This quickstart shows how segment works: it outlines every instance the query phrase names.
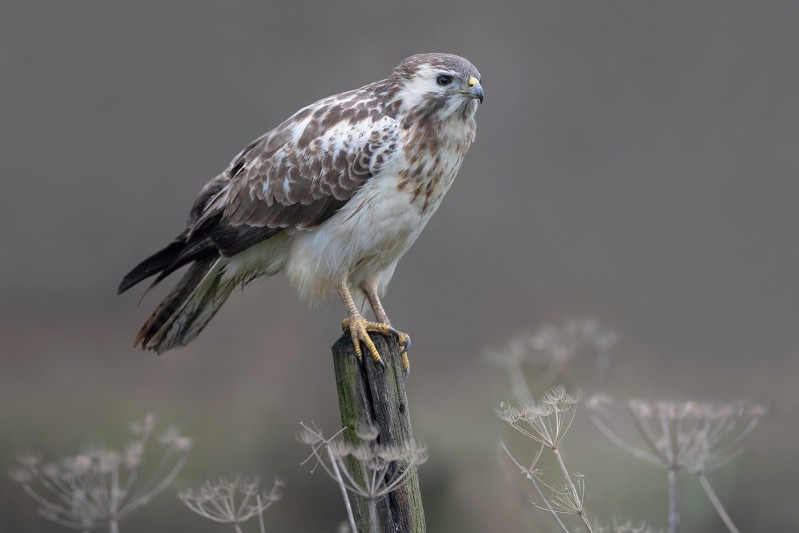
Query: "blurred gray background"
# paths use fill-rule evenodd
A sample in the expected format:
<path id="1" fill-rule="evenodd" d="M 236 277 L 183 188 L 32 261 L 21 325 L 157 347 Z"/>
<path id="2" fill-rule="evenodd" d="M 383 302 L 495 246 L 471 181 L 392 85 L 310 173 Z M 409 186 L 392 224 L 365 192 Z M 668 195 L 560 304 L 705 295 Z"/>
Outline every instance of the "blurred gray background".
<path id="1" fill-rule="evenodd" d="M 336 300 L 316 310 L 305 309 L 282 278 L 255 284 L 231 299 L 194 345 L 161 357 L 130 349 L 134 334 L 168 286 L 137 303 L 141 290 L 117 298 L 116 285 L 128 269 L 179 233 L 195 195 L 245 144 L 309 102 L 385 77 L 400 59 L 417 52 L 447 51 L 468 57 L 481 71 L 487 98 L 478 113 L 478 135 L 455 184 L 436 216 L 400 264 L 385 302 L 394 323 L 414 337 L 413 371 L 408 387 L 415 432 L 427 441 L 431 457 L 420 473 L 430 531 L 539 531 L 550 524 L 502 474 L 494 453 L 498 440 L 513 438 L 491 410 L 511 393 L 503 374 L 480 357 L 523 328 L 589 315 L 622 335 L 604 388 L 620 397 L 728 400 L 746 397 L 772 406 L 743 456 L 710 477 L 742 531 L 787 531 L 798 522 L 796 480 L 799 272 L 799 127 L 799 4 L 792 2 L 691 2 L 592 1 L 478 2 L 442 2 L 4 2 L 0 12 L 0 228 L 0 467 L 11 468 L 16 451 L 35 449 L 52 458 L 80 451 L 84 442 L 123 446 L 127 423 L 149 411 L 193 437 L 195 448 L 178 486 L 237 471 L 284 479 L 286 496 L 266 513 L 268 531 L 333 531 L 345 514 L 333 482 L 299 465 L 307 451 L 293 438 L 298 422 L 313 420 L 331 434 L 339 425 L 329 346 L 337 339 L 344 306 Z M 661 471 L 623 455 L 580 415 L 564 452 L 588 481 L 588 510 L 597 518 L 621 517 L 665 527 L 665 482 Z M 184 509 L 171 489 L 122 525 L 122 531 L 222 531 Z M 35 515 L 36 504 L 8 479 L 0 481 L 0 531 L 58 531 Z M 691 478 L 685 478 L 685 531 L 724 531 Z"/>

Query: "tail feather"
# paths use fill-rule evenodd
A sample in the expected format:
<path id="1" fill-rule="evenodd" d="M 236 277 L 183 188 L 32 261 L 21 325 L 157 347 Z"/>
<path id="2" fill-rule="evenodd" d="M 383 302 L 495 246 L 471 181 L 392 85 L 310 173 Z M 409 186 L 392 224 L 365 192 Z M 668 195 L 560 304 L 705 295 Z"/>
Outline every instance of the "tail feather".
<path id="1" fill-rule="evenodd" d="M 175 287 L 156 308 L 137 334 L 133 345 L 161 353 L 171 349 L 186 345 L 200 333 L 235 289 L 248 283 L 257 277 L 275 275 L 283 266 L 286 259 L 285 237 L 275 236 L 228 256 L 220 253 L 209 236 L 194 232 L 190 237 L 184 232 L 169 245 L 143 261 L 125 276 L 119 287 L 120 294 L 147 278 L 155 276 L 154 286 L 181 266 L 189 265 Z"/>
<path id="2" fill-rule="evenodd" d="M 186 237 L 188 233 L 184 232 L 168 245 L 159 251 L 144 260 L 131 270 L 123 279 L 118 288 L 118 294 L 121 294 L 145 279 L 159 273 L 154 283 L 155 285 L 176 270 L 192 261 L 218 256 L 218 252 L 214 248 L 210 239 L 199 236 Z"/>
<path id="3" fill-rule="evenodd" d="M 156 276 L 150 288 L 184 265 L 191 264 L 175 287 L 157 307 L 135 337 L 134 345 L 161 353 L 175 347 L 184 346 L 197 336 L 222 305 L 234 288 L 231 284 L 221 279 L 220 270 L 224 261 L 208 236 L 197 233 L 190 235 L 185 231 L 172 242 L 140 263 L 127 274 L 119 285 L 118 292 L 122 293 L 149 277 Z"/>
<path id="4" fill-rule="evenodd" d="M 223 279 L 221 272 L 224 259 L 217 257 L 194 262 L 180 280 L 176 286 L 155 310 L 139 332 L 134 342 L 134 346 L 141 344 L 143 349 L 155 350 L 159 354 L 177 347 L 186 345 L 198 335 L 216 313 L 236 286 L 231 279 Z"/>
<path id="5" fill-rule="evenodd" d="M 182 238 L 178 237 L 177 239 L 161 250 L 144 260 L 131 270 L 123 279 L 118 288 L 118 294 L 121 294 L 133 286 L 147 278 L 160 272 L 173 263 L 176 256 L 178 255 L 185 245 Z"/>

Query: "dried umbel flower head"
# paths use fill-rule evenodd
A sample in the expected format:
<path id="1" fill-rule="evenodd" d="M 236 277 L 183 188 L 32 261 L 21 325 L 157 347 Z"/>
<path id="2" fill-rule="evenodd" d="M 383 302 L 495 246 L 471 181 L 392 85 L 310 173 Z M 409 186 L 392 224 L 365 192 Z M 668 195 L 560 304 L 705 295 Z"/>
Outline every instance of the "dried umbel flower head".
<path id="1" fill-rule="evenodd" d="M 531 401 L 521 402 L 511 405 L 502 403 L 496 411 L 499 417 L 507 422 L 518 431 L 537 442 L 551 449 L 556 449 L 573 422 L 581 395 L 579 391 L 568 393 L 564 387 L 560 385 L 550 389 L 541 396 L 538 402 Z"/>
<path id="2" fill-rule="evenodd" d="M 497 410 L 498 416 L 509 423 L 514 428 L 537 443 L 538 449 L 529 466 L 525 467 L 513 456 L 503 444 L 503 449 L 510 459 L 530 483 L 536 494 L 531 500 L 533 504 L 543 510 L 550 512 L 562 530 L 569 531 L 559 516 L 563 514 L 578 515 L 587 531 L 591 532 L 592 528 L 584 510 L 585 492 L 585 481 L 582 475 L 570 472 L 559 449 L 559 445 L 573 422 L 581 396 L 580 392 L 568 393 L 564 386 L 556 386 L 544 393 L 537 402 L 529 401 L 510 406 L 503 403 Z M 536 466 L 545 448 L 553 456 L 560 472 L 560 482 L 551 483 L 544 480 L 541 471 Z"/>
<path id="3" fill-rule="evenodd" d="M 667 473 L 669 496 L 669 531 L 677 531 L 679 523 L 677 471 L 686 470 L 696 475 L 709 500 L 730 531 L 734 532 L 738 530 L 705 476 L 706 472 L 724 465 L 742 450 L 744 440 L 754 429 L 765 410 L 764 406 L 742 402 L 717 403 L 690 401 L 663 401 L 651 402 L 635 399 L 626 403 L 639 439 L 633 439 L 618 430 L 611 413 L 613 402 L 604 398 L 590 402 L 593 422 L 612 442 L 637 457 L 664 468 Z"/>
<path id="4" fill-rule="evenodd" d="M 93 448 L 73 456 L 42 464 L 37 455 L 25 454 L 18 457 L 19 467 L 12 471 L 12 479 L 21 484 L 24 490 L 40 504 L 39 514 L 51 521 L 70 528 L 85 530 L 106 526 L 115 531 L 120 520 L 146 503 L 170 484 L 185 464 L 189 439 L 174 432 L 165 442 L 164 453 L 157 467 L 147 476 L 142 476 L 140 470 L 145 458 L 150 435 L 154 430 L 155 419 L 151 414 L 130 426 L 136 438 L 126 446 L 124 452 L 103 448 Z"/>
<path id="5" fill-rule="evenodd" d="M 603 330 L 599 327 L 598 322 L 592 319 L 577 319 L 567 321 L 559 326 L 546 324 L 533 333 L 530 338 L 530 345 L 533 351 L 533 357 L 544 363 L 553 361 L 565 364 L 584 351 L 606 352 L 612 349 L 618 341 L 618 336 L 615 332 Z"/>
<path id="6" fill-rule="evenodd" d="M 579 515 L 583 514 L 583 503 L 585 499 L 585 480 L 583 475 L 579 474 L 572 474 L 572 485 L 564 481 L 561 485 L 554 490 L 549 499 L 553 509 L 558 513 Z"/>
<path id="7" fill-rule="evenodd" d="M 140 441 L 136 441 L 129 444 L 126 448 L 124 455 L 124 459 L 125 463 L 128 468 L 133 468 L 139 465 L 141 462 L 145 449 L 144 443 Z"/>
<path id="8" fill-rule="evenodd" d="M 9 477 L 16 483 L 25 484 L 29 483 L 33 480 L 33 476 L 29 469 L 21 467 L 12 469 L 9 473 Z"/>
<path id="9" fill-rule="evenodd" d="M 33 468 L 40 464 L 41 460 L 40 456 L 32 452 L 25 452 L 17 455 L 17 461 L 22 467 L 27 468 Z"/>
<path id="10" fill-rule="evenodd" d="M 236 525 L 236 530 L 240 531 L 238 525 L 245 522 L 256 515 L 260 515 L 275 502 L 282 497 L 282 489 L 284 485 L 281 481 L 276 479 L 271 489 L 267 491 L 260 488 L 260 479 L 256 476 L 246 478 L 239 475 L 229 478 L 222 478 L 216 481 L 207 481 L 199 487 L 185 489 L 179 492 L 178 497 L 190 510 L 203 517 L 216 522 Z"/>
<path id="11" fill-rule="evenodd" d="M 594 369 L 597 374 L 603 375 L 609 363 L 611 352 L 618 340 L 618 335 L 614 332 L 602 329 L 595 319 L 571 319 L 560 325 L 545 324 L 534 331 L 524 331 L 511 338 L 503 348 L 487 352 L 485 358 L 506 370 L 515 398 L 520 401 L 530 401 L 533 397 L 531 390 L 539 390 L 552 384 L 558 376 L 567 377 L 571 371 L 575 369 L 574 360 L 591 354 L 594 358 Z M 531 387 L 524 378 L 524 365 L 539 367 L 538 375 Z"/>
<path id="12" fill-rule="evenodd" d="M 191 441 L 189 438 L 182 435 L 178 432 L 176 428 L 171 428 L 159 438 L 160 443 L 173 447 L 177 452 L 184 453 L 190 451 L 191 447 Z"/>
<path id="13" fill-rule="evenodd" d="M 426 447 L 414 439 L 400 444 L 382 444 L 377 442 L 379 430 L 373 427 L 357 428 L 356 436 L 363 440 L 356 444 L 344 442 L 340 437 L 343 429 L 330 438 L 325 438 L 320 430 L 315 426 L 302 423 L 297 439 L 311 446 L 312 451 L 303 464 L 315 459 L 315 466 L 320 465 L 331 478 L 338 484 L 343 496 L 352 530 L 356 530 L 354 517 L 347 492 L 356 494 L 367 499 L 370 514 L 376 513 L 376 500 L 398 489 L 417 466 L 425 462 L 428 457 Z M 372 521 L 375 525 L 378 521 L 374 516 Z"/>
<path id="14" fill-rule="evenodd" d="M 762 405 L 743 402 L 716 403 L 693 401 L 659 401 L 651 402 L 639 399 L 628 400 L 627 407 L 640 441 L 640 445 L 617 429 L 610 413 L 614 402 L 608 397 L 591 398 L 588 403 L 595 425 L 615 443 L 637 457 L 669 469 L 704 472 L 720 467 L 736 456 L 742 449 L 743 441 L 754 429 L 766 410 Z"/>
<path id="15" fill-rule="evenodd" d="M 302 443 L 313 446 L 324 442 L 324 438 L 319 431 L 315 426 L 312 428 L 301 423 L 301 428 L 297 432 L 297 440 Z"/>
<path id="16" fill-rule="evenodd" d="M 153 414 L 148 414 L 141 420 L 130 423 L 130 428 L 133 433 L 140 436 L 145 437 L 152 433 L 155 427 L 155 418 Z"/>

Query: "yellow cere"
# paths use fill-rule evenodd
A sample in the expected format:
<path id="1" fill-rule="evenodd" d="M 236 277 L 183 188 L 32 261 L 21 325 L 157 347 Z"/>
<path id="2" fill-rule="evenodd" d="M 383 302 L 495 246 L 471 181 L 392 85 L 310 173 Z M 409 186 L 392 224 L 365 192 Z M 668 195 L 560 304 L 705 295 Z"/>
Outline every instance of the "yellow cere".
<path id="1" fill-rule="evenodd" d="M 479 80 L 474 76 L 470 76 L 468 80 L 468 87 L 471 88 L 475 87 L 479 82 Z"/>

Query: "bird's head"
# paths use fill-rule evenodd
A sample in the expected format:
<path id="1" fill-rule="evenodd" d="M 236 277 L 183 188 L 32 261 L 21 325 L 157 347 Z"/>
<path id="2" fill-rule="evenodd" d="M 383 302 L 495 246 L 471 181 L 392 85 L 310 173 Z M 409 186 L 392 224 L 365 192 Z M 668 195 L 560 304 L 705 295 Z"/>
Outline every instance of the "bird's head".
<path id="1" fill-rule="evenodd" d="M 407 113 L 445 120 L 451 118 L 471 119 L 479 103 L 483 102 L 484 94 L 479 72 L 467 59 L 451 54 L 431 53 L 415 55 L 403 60 L 394 70 L 390 79 L 397 84 L 396 99 L 402 102 L 401 106 Z"/>

